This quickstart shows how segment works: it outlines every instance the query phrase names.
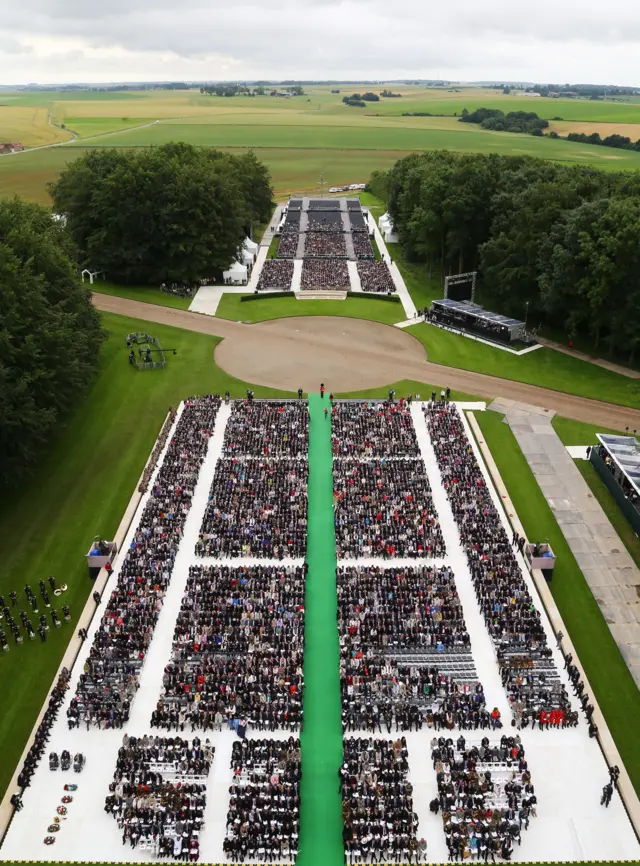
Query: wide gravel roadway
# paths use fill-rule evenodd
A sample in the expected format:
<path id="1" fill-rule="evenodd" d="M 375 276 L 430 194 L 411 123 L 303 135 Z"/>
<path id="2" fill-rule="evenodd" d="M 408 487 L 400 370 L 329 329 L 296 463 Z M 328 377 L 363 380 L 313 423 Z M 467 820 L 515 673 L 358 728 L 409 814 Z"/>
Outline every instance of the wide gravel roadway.
<path id="1" fill-rule="evenodd" d="M 549 409 L 563 416 L 612 429 L 640 429 L 640 411 L 630 408 L 429 362 L 423 345 L 411 335 L 399 329 L 367 320 L 316 316 L 278 319 L 251 325 L 98 293 L 93 293 L 94 304 L 99 310 L 224 338 L 215 349 L 215 362 L 229 374 L 249 383 L 294 391 L 300 386 L 306 391 L 317 391 L 322 380 L 328 392 L 342 393 L 387 385 L 405 379 L 473 394 L 485 399 L 500 397 Z"/>

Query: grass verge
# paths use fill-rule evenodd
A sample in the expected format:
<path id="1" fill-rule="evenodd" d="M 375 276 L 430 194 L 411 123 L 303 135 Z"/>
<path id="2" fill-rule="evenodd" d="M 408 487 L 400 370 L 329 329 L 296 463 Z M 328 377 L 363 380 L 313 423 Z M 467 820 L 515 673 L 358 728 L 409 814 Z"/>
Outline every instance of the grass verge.
<path id="1" fill-rule="evenodd" d="M 98 280 L 92 285 L 95 292 L 168 307 L 183 309 L 188 309 L 193 298 L 180 297 L 162 292 L 159 288 L 140 286 L 126 286 L 111 282 Z"/>
<path id="2" fill-rule="evenodd" d="M 640 409 L 640 382 L 554 350 L 543 348 L 523 356 L 518 356 L 428 324 L 422 323 L 406 329 L 425 345 L 429 361 L 436 363 L 539 386 L 562 392 Z"/>
<path id="3" fill-rule="evenodd" d="M 242 295 L 230 293 L 224 293 L 221 299 L 216 313 L 217 317 L 238 321 L 258 322 L 285 317 L 310 316 L 332 316 L 365 319 L 391 325 L 404 320 L 404 312 L 401 305 L 375 299 L 349 298 L 343 301 L 321 300 L 299 300 L 294 297 L 265 298 L 248 304 L 241 301 Z"/>
<path id="4" fill-rule="evenodd" d="M 640 791 L 640 740 L 630 720 L 640 718 L 640 693 L 614 640 L 589 587 L 509 427 L 503 423 L 502 416 L 492 412 L 483 412 L 475 416 L 493 456 L 529 539 L 548 539 L 557 557 L 553 580 L 550 587 L 555 600 L 636 791 Z"/>

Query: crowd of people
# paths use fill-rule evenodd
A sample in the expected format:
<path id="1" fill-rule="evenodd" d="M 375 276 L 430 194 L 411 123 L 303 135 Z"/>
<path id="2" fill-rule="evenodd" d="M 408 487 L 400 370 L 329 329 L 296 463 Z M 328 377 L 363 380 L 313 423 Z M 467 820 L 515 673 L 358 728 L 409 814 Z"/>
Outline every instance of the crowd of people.
<path id="1" fill-rule="evenodd" d="M 318 290 L 322 289 L 346 291 L 350 288 L 350 279 L 346 260 L 338 259 L 304 259 L 302 268 L 301 285 L 302 290 Z"/>
<path id="2" fill-rule="evenodd" d="M 292 459 L 242 458 L 220 458 L 217 465 L 195 552 L 200 556 L 229 557 L 247 556 L 278 559 L 304 557 L 306 549 L 307 521 L 307 487 L 308 465 L 306 460 Z"/>
<path id="3" fill-rule="evenodd" d="M 361 558 L 370 556 L 423 558 L 444 556 L 446 551 L 429 484 L 422 460 L 381 460 L 356 462 L 351 459 L 334 458 L 333 465 L 336 546 L 338 558 Z"/>
<path id="4" fill-rule="evenodd" d="M 263 264 L 257 286 L 257 291 L 274 290 L 285 291 L 291 289 L 294 267 L 293 261 L 284 257 L 283 259 L 266 259 Z M 297 247 L 297 238 L 296 240 L 296 249 Z"/>
<path id="5" fill-rule="evenodd" d="M 343 743 L 343 763 L 339 772 L 339 781 L 342 798 L 343 836 L 346 864 L 383 862 L 398 863 L 417 863 L 426 858 L 426 841 L 417 838 L 418 820 L 413 801 L 413 786 L 409 780 L 408 754 L 406 741 L 404 737 L 394 741 L 368 738 L 346 738 Z"/>
<path id="6" fill-rule="evenodd" d="M 44 754 L 49 737 L 51 728 L 65 699 L 66 692 L 69 688 L 70 673 L 67 668 L 63 668 L 51 692 L 46 709 L 36 731 L 33 743 L 28 751 L 16 782 L 20 788 L 24 789 L 30 786 L 31 779 L 40 761 Z"/>
<path id="7" fill-rule="evenodd" d="M 233 567 L 217 565 L 208 567 L 191 567 L 174 633 L 172 658 L 164 673 L 164 692 L 151 719 L 152 726 L 184 731 L 186 725 L 206 731 L 234 727 L 235 721 L 259 730 L 292 729 L 299 727 L 302 709 L 303 675 L 305 570 L 301 567 L 288 569 L 274 565 Z"/>
<path id="8" fill-rule="evenodd" d="M 521 829 L 528 829 L 531 816 L 535 818 L 537 801 L 520 736 L 502 736 L 499 745 L 485 737 L 479 745 L 468 743 L 462 734 L 455 741 L 451 738 L 434 738 L 431 743 L 431 752 L 438 785 L 438 797 L 431 805 L 431 810 L 436 813 L 441 810 L 449 856 L 449 860 L 495 861 L 496 857 L 505 860 L 511 860 L 514 843 L 521 844 Z"/>
<path id="9" fill-rule="evenodd" d="M 344 225 L 342 219 L 342 215 L 338 212 L 329 212 L 309 211 L 308 216 L 307 231 L 317 233 L 344 233 Z"/>
<path id="10" fill-rule="evenodd" d="M 174 561 L 202 463 L 204 459 L 221 401 L 218 395 L 208 395 L 187 400 L 170 441 L 165 457 L 151 486 L 149 497 L 121 567 L 78 683 L 77 690 L 67 712 L 69 728 L 78 727 L 83 721 L 87 727 L 121 727 L 129 717 L 131 703 L 137 690 L 139 676 L 162 606 L 171 577 Z"/>
<path id="11" fill-rule="evenodd" d="M 232 403 L 231 412 L 225 430 L 223 449 L 223 455 L 227 457 L 237 456 L 270 457 L 300 457 L 306 459 L 308 451 L 308 438 L 309 416 L 307 403 L 302 401 L 273 401 L 237 400 Z"/>
<path id="12" fill-rule="evenodd" d="M 346 258 L 347 252 L 344 233 L 333 231 L 324 231 L 322 232 L 307 232 L 305 236 L 304 253 L 305 258 L 311 257 L 316 258 Z"/>
<path id="13" fill-rule="evenodd" d="M 297 252 L 299 237 L 298 231 L 290 231 L 281 233 L 278 249 L 278 259 L 291 259 L 295 258 Z"/>
<path id="14" fill-rule="evenodd" d="M 456 406 L 445 402 L 432 400 L 423 408 L 444 485 L 467 557 L 475 592 L 488 629 L 495 646 L 505 688 L 509 697 L 517 728 L 551 718 L 551 712 L 560 726 L 574 723 L 577 717 L 571 710 L 567 692 L 558 675 L 547 640 L 540 612 L 530 595 L 513 547 L 517 540 L 516 535 L 511 543 L 506 533 L 466 434 Z"/>
<path id="15" fill-rule="evenodd" d="M 361 287 L 364 292 L 387 293 L 396 293 L 396 288 L 387 264 L 381 261 L 358 261 L 357 268 L 360 279 Z"/>
<path id="16" fill-rule="evenodd" d="M 149 484 L 154 473 L 159 459 L 168 439 L 176 418 L 177 410 L 171 406 L 167 417 L 155 444 L 151 455 L 143 472 L 142 478 L 138 488 L 138 492 L 145 493 L 148 489 Z"/>
<path id="17" fill-rule="evenodd" d="M 341 665 L 342 718 L 344 730 L 390 731 L 421 729 L 424 725 L 437 731 L 457 727 L 466 729 L 499 727 L 500 718 L 487 711 L 483 689 L 478 680 L 470 649 L 470 642 L 452 572 L 449 567 L 361 567 L 338 568 L 337 575 L 338 613 Z"/>
<path id="18" fill-rule="evenodd" d="M 420 458 L 420 451 L 409 406 L 404 400 L 379 402 L 335 401 L 332 407 L 331 422 L 332 430 L 331 439 L 334 458 L 344 458 L 351 457 L 359 459 L 403 457 Z"/>
<path id="19" fill-rule="evenodd" d="M 363 260 L 374 259 L 374 251 L 368 234 L 365 230 L 364 232 L 353 232 L 352 237 L 354 252 L 357 258 Z"/>
<path id="20" fill-rule="evenodd" d="M 300 741 L 289 736 L 288 740 L 265 739 L 235 740 L 232 749 L 231 764 L 233 776 L 223 849 L 228 859 L 240 863 L 250 860 L 269 863 L 294 862 L 298 854 L 301 768 Z"/>
<path id="21" fill-rule="evenodd" d="M 113 816 L 122 832 L 123 845 L 146 850 L 156 857 L 195 862 L 199 859 L 199 835 L 204 823 L 204 813 L 206 801 L 206 781 L 214 756 L 215 748 L 206 740 L 204 746 L 197 737 L 190 741 L 175 737 L 130 737 L 126 735 L 119 750 L 114 776 L 105 803 L 105 812 Z"/>

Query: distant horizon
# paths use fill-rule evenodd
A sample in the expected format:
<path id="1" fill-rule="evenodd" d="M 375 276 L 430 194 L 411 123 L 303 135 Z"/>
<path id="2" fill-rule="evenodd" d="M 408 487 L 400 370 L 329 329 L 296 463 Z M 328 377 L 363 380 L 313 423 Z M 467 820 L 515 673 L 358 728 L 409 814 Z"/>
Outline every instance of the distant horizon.
<path id="1" fill-rule="evenodd" d="M 26 90 L 35 89 L 52 90 L 71 87 L 92 89 L 99 88 L 167 86 L 173 84 L 184 84 L 191 88 L 214 85 L 234 84 L 252 86 L 269 86 L 298 85 L 307 86 L 403 84 L 407 86 L 444 87 L 452 86 L 523 87 L 584 87 L 640 90 L 640 85 L 626 84 L 614 84 L 610 82 L 586 82 L 550 80 L 518 80 L 496 79 L 473 80 L 433 79 L 407 76 L 398 78 L 346 78 L 324 79 L 280 78 L 216 78 L 196 79 L 184 78 L 113 80 L 95 81 L 71 80 L 47 82 L 37 81 L 10 83 L 0 83 L 0 90 Z"/>

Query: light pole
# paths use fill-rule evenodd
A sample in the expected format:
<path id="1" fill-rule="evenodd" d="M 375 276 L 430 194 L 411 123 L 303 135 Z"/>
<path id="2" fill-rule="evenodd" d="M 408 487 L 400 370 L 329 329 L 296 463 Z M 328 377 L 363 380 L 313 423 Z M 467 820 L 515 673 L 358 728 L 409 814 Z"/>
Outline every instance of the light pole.
<path id="1" fill-rule="evenodd" d="M 527 327 L 528 313 L 529 305 L 530 301 L 528 299 L 525 303 L 525 324 L 524 322 L 525 328 L 525 332 Z"/>
<path id="2" fill-rule="evenodd" d="M 327 183 L 324 178 L 324 175 L 321 174 L 319 181 L 319 183 L 321 190 L 321 198 L 325 197 L 324 196 L 324 187 Z"/>

